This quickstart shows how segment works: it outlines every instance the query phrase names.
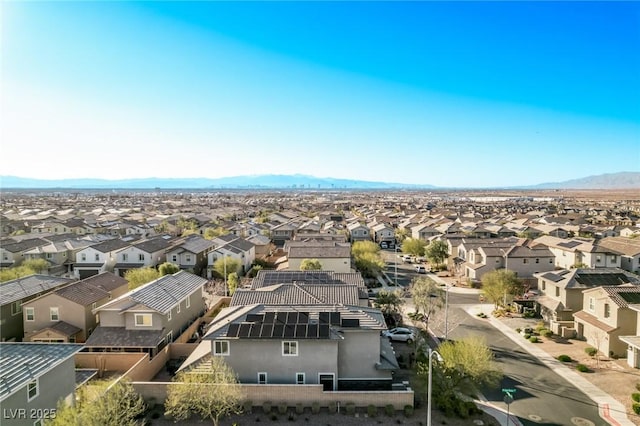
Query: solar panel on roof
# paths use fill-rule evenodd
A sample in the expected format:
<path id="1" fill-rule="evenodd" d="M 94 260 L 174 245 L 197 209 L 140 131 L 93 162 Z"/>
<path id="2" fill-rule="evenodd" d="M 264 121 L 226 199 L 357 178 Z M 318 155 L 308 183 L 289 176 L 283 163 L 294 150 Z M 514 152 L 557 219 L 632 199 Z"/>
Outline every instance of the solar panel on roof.
<path id="1" fill-rule="evenodd" d="M 229 325 L 227 333 L 227 337 L 238 337 L 239 327 L 240 325 L 236 323 L 233 323 Z"/>
<path id="2" fill-rule="evenodd" d="M 272 337 L 276 338 L 280 338 L 284 336 L 284 325 L 282 324 L 276 324 L 278 323 L 274 324 Z"/>
<path id="3" fill-rule="evenodd" d="M 305 324 L 297 324 L 295 328 L 295 337 L 298 338 L 306 338 L 307 336 L 307 325 Z"/>
<path id="4" fill-rule="evenodd" d="M 287 314 L 287 318 L 286 323 L 289 324 L 293 323 L 293 324 L 297 323 L 298 312 L 288 312 Z"/>
<path id="5" fill-rule="evenodd" d="M 249 336 L 250 328 L 251 324 L 247 323 L 241 323 L 238 335 L 238 337 L 243 338 L 245 338 Z"/>
<path id="6" fill-rule="evenodd" d="M 309 324 L 307 328 L 307 337 L 312 338 L 317 338 L 318 334 L 318 325 L 316 324 Z"/>
<path id="7" fill-rule="evenodd" d="M 273 312 L 266 312 L 264 315 L 264 323 L 274 323 L 275 313 Z"/>
<path id="8" fill-rule="evenodd" d="M 333 325 L 340 325 L 340 313 L 338 312 L 331 312 L 330 315 L 330 324 Z"/>
<path id="9" fill-rule="evenodd" d="M 346 318 L 342 319 L 342 327 L 359 327 L 359 319 L 355 318 L 356 319 L 351 319 Z"/>
<path id="10" fill-rule="evenodd" d="M 260 337 L 267 338 L 271 338 L 273 335 L 273 324 L 263 324 L 261 330 Z"/>
<path id="11" fill-rule="evenodd" d="M 287 312 L 277 312 L 276 317 L 276 323 L 281 323 L 283 324 L 287 322 Z"/>
<path id="12" fill-rule="evenodd" d="M 308 323 L 309 315 L 309 313 L 307 312 L 299 312 L 298 319 L 297 323 L 304 323 L 304 324 Z"/>
<path id="13" fill-rule="evenodd" d="M 263 315 L 261 314 L 247 314 L 246 319 L 247 322 L 262 322 L 263 320 Z"/>
<path id="14" fill-rule="evenodd" d="M 318 333 L 318 337 L 321 338 L 328 338 L 329 336 L 329 331 L 330 329 L 328 324 L 321 324 L 319 327 Z"/>
<path id="15" fill-rule="evenodd" d="M 293 324 L 286 324 L 284 328 L 284 337 L 287 338 L 293 338 L 295 335 L 295 325 Z"/>
<path id="16" fill-rule="evenodd" d="M 330 319 L 330 313 L 328 312 L 320 312 L 319 315 L 319 319 L 320 323 L 327 324 L 329 323 Z"/>
<path id="17" fill-rule="evenodd" d="M 261 324 L 259 323 L 255 323 L 251 325 L 250 334 L 249 332 L 249 337 L 253 338 L 257 338 L 260 337 L 261 331 Z"/>

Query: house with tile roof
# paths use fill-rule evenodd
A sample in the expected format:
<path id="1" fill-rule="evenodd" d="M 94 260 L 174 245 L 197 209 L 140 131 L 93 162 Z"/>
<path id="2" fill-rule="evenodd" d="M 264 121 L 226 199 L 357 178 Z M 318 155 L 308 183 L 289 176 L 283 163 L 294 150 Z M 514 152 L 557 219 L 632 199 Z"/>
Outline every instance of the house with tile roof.
<path id="1" fill-rule="evenodd" d="M 216 246 L 215 242 L 208 240 L 197 234 L 187 236 L 185 240 L 167 251 L 166 257 L 167 261 L 176 265 L 182 270 L 201 276 L 207 267 L 208 255 Z"/>
<path id="2" fill-rule="evenodd" d="M 108 271 L 113 272 L 117 259 L 117 253 L 121 250 L 131 245 L 131 241 L 125 241 L 121 239 L 112 239 L 95 244 L 78 251 L 75 258 L 74 273 L 77 278 L 82 279 Z"/>
<path id="3" fill-rule="evenodd" d="M 202 358 L 208 356 L 221 356 L 233 368 L 242 384 L 306 385 L 311 384 L 321 385 L 325 391 L 392 390 L 393 373 L 398 367 L 391 343 L 380 334 L 387 328 L 381 311 L 360 304 L 360 287 L 339 279 L 343 275 L 323 271 L 295 272 L 260 271 L 250 289 L 239 289 L 234 293 L 229 307 L 222 310 L 212 323 L 201 344 L 205 351 L 196 349 L 181 368 L 197 365 Z"/>
<path id="4" fill-rule="evenodd" d="M 608 237 L 598 241 L 597 245 L 614 253 L 618 253 L 620 257 L 620 268 L 633 273 L 640 274 L 640 238 L 618 237 Z"/>
<path id="5" fill-rule="evenodd" d="M 184 271 L 180 271 L 171 275 L 166 275 L 133 290 L 94 309 L 93 313 L 99 315 L 100 323 L 86 341 L 84 346 L 93 352 L 108 351 L 145 352 L 152 358 L 164 347 L 176 338 L 205 311 L 204 290 L 206 279 Z"/>
<path id="6" fill-rule="evenodd" d="M 2 342 L 0 346 L 0 406 L 2 406 L 3 416 L 2 424 L 9 426 L 31 426 L 44 424 L 46 420 L 55 419 L 57 404 L 61 400 L 70 405 L 75 402 L 75 390 L 77 384 L 74 355 L 82 349 L 82 345 L 72 344 L 14 343 Z"/>
<path id="7" fill-rule="evenodd" d="M 558 270 L 534 274 L 538 280 L 538 290 L 540 294 L 536 299 L 537 309 L 552 331 L 557 334 L 568 337 L 572 337 L 576 334 L 574 319 L 574 314 L 584 309 L 584 298 L 583 291 L 597 287 L 605 286 L 610 287 L 631 284 L 636 286 L 640 285 L 640 277 L 618 268 L 608 268 L 588 269 L 577 268 L 569 270 Z"/>
<path id="8" fill-rule="evenodd" d="M 23 318 L 23 314 L 22 305 L 27 302 L 41 295 L 52 291 L 61 286 L 71 283 L 72 279 L 36 274 L 9 281 L 0 284 L 0 339 L 3 341 L 21 341 L 24 335 Z"/>
<path id="9" fill-rule="evenodd" d="M 4 243 L 0 246 L 0 267 L 11 267 L 20 265 L 25 259 L 25 253 L 35 248 L 47 245 L 49 242 L 40 238 L 30 238 L 19 241 Z"/>
<path id="10" fill-rule="evenodd" d="M 128 283 L 125 279 L 110 272 L 102 273 L 70 284 L 33 299 L 23 304 L 24 328 L 24 341 L 59 343 L 84 343 L 88 337 L 97 326 L 97 320 L 92 310 L 103 304 L 128 292 Z"/>
<path id="11" fill-rule="evenodd" d="M 637 328 L 637 321 L 638 311 L 631 309 L 630 305 L 640 305 L 640 285 L 628 284 L 616 286 L 604 286 L 583 290 L 583 306 L 582 310 L 575 312 L 574 316 L 577 338 L 586 340 L 588 344 L 594 347 L 605 356 L 616 356 L 623 357 L 627 355 L 628 344 L 620 340 L 620 336 L 639 336 L 640 332 Z"/>
<path id="12" fill-rule="evenodd" d="M 232 234 L 217 237 L 212 240 L 217 246 L 208 253 L 208 261 L 207 259 L 208 269 L 207 274 L 209 278 L 213 276 L 213 268 L 215 261 L 226 257 L 230 257 L 239 261 L 241 266 L 240 274 L 242 275 L 248 272 L 255 258 L 255 246 L 250 242 L 242 238 L 240 238 Z"/>
<path id="13" fill-rule="evenodd" d="M 173 238 L 167 235 L 163 235 L 137 242 L 136 242 L 116 251 L 116 262 L 113 268 L 115 273 L 123 277 L 127 271 L 131 269 L 150 267 L 156 267 L 166 261 L 166 251 L 174 245 Z"/>
<path id="14" fill-rule="evenodd" d="M 320 263 L 323 270 L 333 271 L 345 273 L 352 272 L 351 263 L 351 247 L 349 243 L 341 243 L 333 241 L 291 241 L 286 244 L 288 267 L 289 270 L 300 270 L 302 261 L 306 259 L 317 259 Z"/>
<path id="15" fill-rule="evenodd" d="M 547 246 L 555 256 L 555 266 L 559 268 L 568 269 L 578 266 L 590 268 L 619 268 L 621 265 L 621 260 L 618 252 L 602 246 L 597 246 L 590 240 L 584 240 L 575 238 L 571 239 L 564 239 L 547 235 L 535 239 L 533 244 L 541 244 Z"/>

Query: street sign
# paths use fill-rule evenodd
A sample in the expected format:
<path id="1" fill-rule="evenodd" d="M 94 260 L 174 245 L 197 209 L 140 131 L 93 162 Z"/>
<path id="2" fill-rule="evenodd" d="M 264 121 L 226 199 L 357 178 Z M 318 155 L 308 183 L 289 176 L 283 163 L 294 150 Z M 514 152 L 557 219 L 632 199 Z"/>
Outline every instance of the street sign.
<path id="1" fill-rule="evenodd" d="M 502 392 L 509 393 L 515 393 L 516 391 L 516 389 L 514 388 L 502 388 Z"/>
<path id="2" fill-rule="evenodd" d="M 513 396 L 509 393 L 507 393 L 504 397 L 503 399 L 504 403 L 508 405 L 512 403 L 514 400 Z"/>

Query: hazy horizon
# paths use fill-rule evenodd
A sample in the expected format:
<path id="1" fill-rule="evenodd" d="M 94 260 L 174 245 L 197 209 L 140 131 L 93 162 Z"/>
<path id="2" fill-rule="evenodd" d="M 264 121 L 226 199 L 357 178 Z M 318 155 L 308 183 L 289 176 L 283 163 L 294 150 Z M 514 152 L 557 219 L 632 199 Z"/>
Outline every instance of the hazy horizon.
<path id="1" fill-rule="evenodd" d="M 0 174 L 41 179 L 97 178 L 104 179 L 219 177 L 269 174 L 327 176 L 341 179 L 471 188 L 523 186 L 640 169 L 640 4 L 636 2 L 47 2 L 8 1 L 2 3 L 2 150 Z"/>

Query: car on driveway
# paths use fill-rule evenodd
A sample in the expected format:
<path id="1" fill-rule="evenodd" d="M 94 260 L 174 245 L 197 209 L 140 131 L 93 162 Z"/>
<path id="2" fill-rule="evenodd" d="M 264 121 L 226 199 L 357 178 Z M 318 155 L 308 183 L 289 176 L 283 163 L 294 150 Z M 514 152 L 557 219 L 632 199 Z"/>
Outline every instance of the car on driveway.
<path id="1" fill-rule="evenodd" d="M 384 331 L 382 336 L 388 337 L 392 341 L 405 342 L 409 344 L 413 342 L 415 338 L 413 331 L 407 328 L 401 327 L 397 327 L 392 329 Z"/>
<path id="2" fill-rule="evenodd" d="M 415 267 L 415 271 L 420 274 L 426 274 L 426 267 L 423 265 L 416 265 Z"/>

